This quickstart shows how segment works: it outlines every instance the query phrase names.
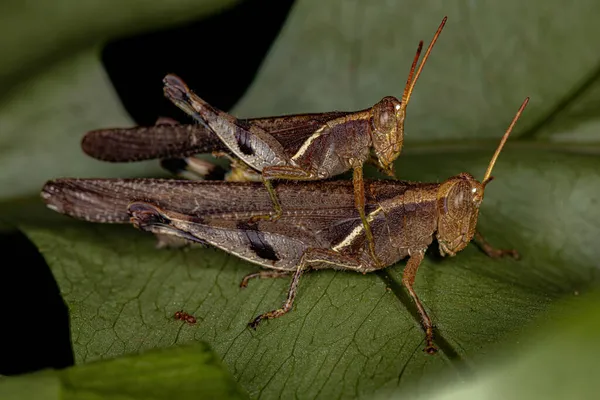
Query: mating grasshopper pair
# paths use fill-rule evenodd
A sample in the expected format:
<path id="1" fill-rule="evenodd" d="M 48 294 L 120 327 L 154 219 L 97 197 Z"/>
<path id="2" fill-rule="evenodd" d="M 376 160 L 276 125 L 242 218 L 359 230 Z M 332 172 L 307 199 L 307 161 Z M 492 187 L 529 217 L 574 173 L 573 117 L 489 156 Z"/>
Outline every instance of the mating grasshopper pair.
<path id="1" fill-rule="evenodd" d="M 340 112 L 269 118 L 242 121 L 216 110 L 189 91 L 181 81 L 171 75 L 166 80 L 165 94 L 201 123 L 201 127 L 159 126 L 147 132 L 161 144 L 145 142 L 139 131 L 98 130 L 85 137 L 83 145 L 86 152 L 99 158 L 114 161 L 185 156 L 210 150 L 228 151 L 261 173 L 262 182 L 222 182 L 151 179 L 60 179 L 48 182 L 43 188 L 42 196 L 49 207 L 58 212 L 89 221 L 109 223 L 131 223 L 139 229 L 214 246 L 269 269 L 246 277 L 242 286 L 252 277 L 293 276 L 287 298 L 281 308 L 260 315 L 249 324 L 254 328 L 264 319 L 276 318 L 288 312 L 292 307 L 301 275 L 307 270 L 331 268 L 349 270 L 365 273 L 384 268 L 408 257 L 402 281 L 416 304 L 426 333 L 426 351 L 434 354 L 433 325 L 413 288 L 415 276 L 428 246 L 437 238 L 441 254 L 453 256 L 475 238 L 487 254 L 494 257 L 515 252 L 494 249 L 475 231 L 476 223 L 486 184 L 491 180 L 491 172 L 498 155 L 526 104 L 526 99 L 502 139 L 481 182 L 464 172 L 441 183 L 418 183 L 398 181 L 363 181 L 362 166 L 369 158 L 369 147 L 374 146 L 377 166 L 392 175 L 392 163 L 401 150 L 406 105 L 425 59 L 412 79 L 421 49 L 421 43 L 409 76 L 402 102 L 388 96 L 371 109 L 355 112 Z M 286 182 L 270 182 L 275 179 L 315 180 L 332 176 L 353 168 L 354 181 L 314 181 L 299 185 Z M 444 24 L 445 18 L 426 53 L 425 60 Z"/>
<path id="2" fill-rule="evenodd" d="M 369 250 L 374 262 L 381 265 L 376 255 L 373 236 L 365 211 L 365 200 L 363 174 L 363 165 L 370 160 L 381 170 L 394 177 L 393 163 L 402 150 L 406 111 L 413 89 L 434 45 L 446 22 L 444 18 L 433 38 L 415 74 L 423 43 L 419 43 L 416 55 L 413 61 L 401 101 L 391 96 L 385 97 L 371 108 L 353 112 L 337 112 L 276 117 L 244 121 L 216 109 L 192 92 L 182 80 L 174 75 L 168 75 L 164 80 L 164 94 L 177 106 L 191 116 L 208 132 L 213 132 L 235 157 L 248 167 L 238 167 L 259 171 L 273 203 L 274 212 L 255 216 L 252 220 L 265 219 L 274 221 L 282 216 L 282 208 L 271 181 L 280 179 L 309 181 L 326 179 L 352 169 L 355 201 L 369 245 Z M 84 138 L 82 146 L 87 153 L 97 158 L 114 160 L 123 155 L 122 150 L 116 151 L 106 148 L 107 138 L 115 140 L 114 132 L 104 130 L 90 133 Z M 179 152 L 183 143 L 191 145 L 183 153 L 191 149 L 197 153 L 204 150 L 192 143 L 196 136 L 191 134 L 174 147 Z M 133 155 L 125 157 L 124 161 L 157 156 L 152 152 L 141 152 L 136 148 Z M 117 143 L 131 138 L 117 131 Z M 168 154 L 171 150 L 168 145 L 160 149 Z M 371 158 L 371 147 L 376 157 Z"/>

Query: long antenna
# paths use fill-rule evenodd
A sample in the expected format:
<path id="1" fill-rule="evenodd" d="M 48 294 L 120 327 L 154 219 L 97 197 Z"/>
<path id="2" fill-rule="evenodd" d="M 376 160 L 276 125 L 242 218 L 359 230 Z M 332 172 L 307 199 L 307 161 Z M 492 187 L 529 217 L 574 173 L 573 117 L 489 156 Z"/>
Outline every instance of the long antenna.
<path id="1" fill-rule="evenodd" d="M 406 104 L 407 100 L 406 98 L 407 94 L 408 91 L 411 86 L 411 83 L 413 80 L 414 73 L 421 53 L 423 45 L 423 41 L 420 41 L 417 50 L 415 57 L 414 57 L 412 65 L 408 76 L 403 95 L 402 101 L 402 105 Z"/>
<path id="2" fill-rule="evenodd" d="M 500 143 L 495 152 L 491 160 L 483 179 L 482 183 L 484 186 L 492 180 L 491 173 L 495 163 L 500 153 L 517 121 L 518 120 L 529 101 L 529 97 L 527 97 L 522 104 L 507 130 L 502 138 Z"/>
<path id="3" fill-rule="evenodd" d="M 409 74 L 409 78 L 403 94 L 401 107 L 405 110 L 410 98 L 416 82 L 428 58 L 430 53 L 440 34 L 447 20 L 447 17 L 444 17 L 433 38 L 427 49 L 423 59 L 419 65 L 419 67 L 414 77 L 411 81 L 416 63 L 419 57 L 421 50 L 422 46 L 422 42 L 420 42 L 416 57 L 413 62 L 413 65 Z"/>

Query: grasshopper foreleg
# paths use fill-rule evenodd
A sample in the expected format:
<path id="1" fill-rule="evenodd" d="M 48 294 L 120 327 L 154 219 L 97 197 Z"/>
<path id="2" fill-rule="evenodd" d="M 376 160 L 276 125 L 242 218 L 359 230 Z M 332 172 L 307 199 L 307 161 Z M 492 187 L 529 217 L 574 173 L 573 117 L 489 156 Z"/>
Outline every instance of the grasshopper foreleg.
<path id="1" fill-rule="evenodd" d="M 329 268 L 340 269 L 348 269 L 360 272 L 374 269 L 370 266 L 366 266 L 359 260 L 352 257 L 342 255 L 332 250 L 322 249 L 309 249 L 305 251 L 297 268 L 294 272 L 288 292 L 287 298 L 281 308 L 261 314 L 248 324 L 254 330 L 262 320 L 277 318 L 289 312 L 292 308 L 299 282 L 300 277 L 308 268 L 321 269 Z"/>
<path id="2" fill-rule="evenodd" d="M 509 256 L 517 260 L 520 259 L 520 255 L 517 250 L 513 249 L 498 249 L 494 247 L 488 242 L 485 239 L 481 234 L 477 231 L 474 238 L 475 244 L 488 256 L 492 258 L 498 258 L 506 256 Z"/>

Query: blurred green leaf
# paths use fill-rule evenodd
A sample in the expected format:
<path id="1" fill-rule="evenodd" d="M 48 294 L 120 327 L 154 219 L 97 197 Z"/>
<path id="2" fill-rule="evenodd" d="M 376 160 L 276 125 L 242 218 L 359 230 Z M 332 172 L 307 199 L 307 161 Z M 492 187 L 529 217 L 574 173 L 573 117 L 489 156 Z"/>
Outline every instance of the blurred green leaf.
<path id="1" fill-rule="evenodd" d="M 550 400 L 571 398 L 584 399 L 596 399 L 600 386 L 597 377 L 598 355 L 600 351 L 600 346 L 597 340 L 597 333 L 600 328 L 600 297 L 597 292 L 586 296 L 576 309 L 570 302 L 563 303 L 561 312 L 553 313 L 550 321 L 527 331 L 522 341 L 503 354 L 486 361 L 487 367 L 477 380 L 456 384 L 431 398 L 436 400 L 503 399 L 530 399 L 537 398 Z"/>
<path id="2" fill-rule="evenodd" d="M 117 398 L 130 399 L 196 399 L 200 398 L 221 399 L 240 399 L 247 398 L 207 345 L 201 342 L 188 346 L 183 346 L 149 352 L 142 355 L 136 355 L 86 364 L 57 371 L 48 371 L 0 380 L 0 398 L 5 400 L 30 398 L 49 399 L 113 399 Z"/>
<path id="3" fill-rule="evenodd" d="M 102 163 L 82 154 L 79 141 L 87 131 L 103 127 L 134 125 L 123 108 L 100 62 L 100 45 L 109 39 L 125 34 L 193 19 L 231 5 L 235 0 L 103 1 L 87 1 L 81 2 L 65 0 L 50 3 L 38 0 L 26 2 L 11 0 L 3 9 L 0 19 L 0 29 L 3 39 L 0 43 L 0 150 L 0 200 L 30 195 L 39 191 L 44 182 L 53 176 L 67 176 L 75 173 L 84 176 L 118 176 L 123 173 L 136 175 L 159 172 L 154 162 L 121 166 Z M 157 82 L 156 97 L 162 96 L 161 82 Z"/>
<path id="4" fill-rule="evenodd" d="M 408 150 L 416 142 L 432 140 L 498 138 L 524 98 L 530 96 L 531 100 L 516 133 L 524 133 L 533 128 L 541 133 L 540 123 L 552 115 L 552 122 L 568 119 L 583 124 L 598 120 L 598 107 L 581 110 L 587 105 L 597 104 L 599 97 L 600 54 L 596 50 L 600 44 L 600 27 L 591 16 L 600 12 L 600 2 L 587 0 L 567 9 L 560 1 L 522 2 L 513 0 L 500 2 L 489 1 L 465 2 L 409 1 L 398 2 L 376 1 L 363 2 L 302 0 L 298 2 L 250 90 L 234 111 L 244 115 L 274 115 L 283 113 L 340 109 L 359 109 L 371 106 L 386 95 L 401 96 L 419 39 L 427 46 L 443 17 L 448 15 L 448 21 L 415 88 L 406 120 L 406 142 Z M 563 123 L 557 133 L 578 135 L 572 124 L 566 129 Z M 544 132 L 555 132 L 554 127 L 543 125 Z"/>

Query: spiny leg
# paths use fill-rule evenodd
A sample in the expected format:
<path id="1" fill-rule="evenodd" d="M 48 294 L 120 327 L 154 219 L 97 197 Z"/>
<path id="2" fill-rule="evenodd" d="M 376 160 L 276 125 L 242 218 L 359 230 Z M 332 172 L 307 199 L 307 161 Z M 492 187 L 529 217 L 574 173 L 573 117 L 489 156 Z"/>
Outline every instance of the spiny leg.
<path id="1" fill-rule="evenodd" d="M 355 270 L 359 272 L 372 268 L 363 264 L 359 260 L 352 257 L 342 255 L 332 250 L 324 249 L 308 249 L 304 253 L 296 270 L 293 275 L 291 283 L 288 292 L 287 298 L 281 308 L 261 314 L 248 324 L 251 328 L 255 329 L 262 320 L 277 318 L 287 313 L 292 309 L 294 298 L 295 298 L 300 277 L 306 270 L 312 266 L 320 269 L 329 267 L 330 268 L 340 267 L 339 268 Z"/>
<path id="2" fill-rule="evenodd" d="M 313 180 L 317 177 L 313 173 L 294 166 L 269 166 L 262 169 L 262 179 L 271 199 L 275 213 L 274 215 L 265 215 L 255 216 L 251 218 L 251 222 L 256 222 L 257 220 L 264 219 L 271 221 L 277 220 L 282 214 L 282 209 L 278 198 L 275 189 L 274 189 L 271 181 L 276 179 L 303 180 Z"/>
<path id="3" fill-rule="evenodd" d="M 260 279 L 275 278 L 288 276 L 293 272 L 291 271 L 268 270 L 270 271 L 261 271 L 254 273 L 249 274 L 244 277 L 240 284 L 240 288 L 246 288 L 250 279 L 258 278 Z"/>
<path id="4" fill-rule="evenodd" d="M 478 231 L 476 231 L 474 240 L 476 245 L 488 256 L 492 258 L 499 258 L 507 255 L 511 257 L 516 260 L 520 259 L 520 255 L 517 250 L 513 249 L 498 249 L 494 247 L 488 242 L 485 239 Z"/>
<path id="5" fill-rule="evenodd" d="M 413 286 L 418 268 L 424 257 L 424 251 L 420 251 L 415 253 L 411 254 L 403 273 L 402 282 L 405 287 L 408 291 L 414 302 L 421 317 L 421 322 L 426 334 L 426 348 L 423 350 L 429 354 L 434 354 L 437 350 L 433 343 L 433 326 L 430 318 L 426 312 L 421 302 L 413 288 Z"/>
<path id="6" fill-rule="evenodd" d="M 370 254 L 376 265 L 380 266 L 381 264 L 375 253 L 375 247 L 374 238 L 368 221 L 365 212 L 365 196 L 364 189 L 363 170 L 361 165 L 353 168 L 353 180 L 355 203 L 357 209 L 361 218 L 365 231 L 365 235 L 367 239 Z"/>

